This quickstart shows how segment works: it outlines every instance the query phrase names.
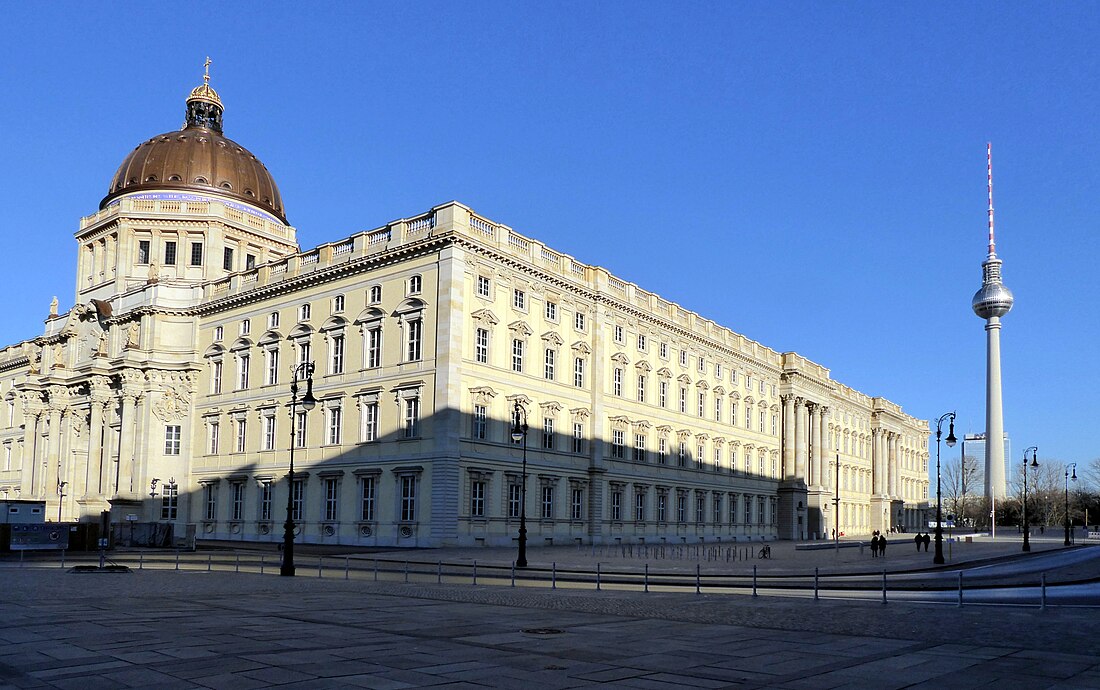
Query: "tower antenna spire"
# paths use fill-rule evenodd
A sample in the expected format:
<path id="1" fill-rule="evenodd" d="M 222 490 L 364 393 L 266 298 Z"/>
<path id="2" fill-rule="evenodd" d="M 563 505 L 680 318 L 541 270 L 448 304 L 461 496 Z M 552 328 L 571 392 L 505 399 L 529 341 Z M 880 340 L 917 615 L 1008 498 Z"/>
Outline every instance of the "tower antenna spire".
<path id="1" fill-rule="evenodd" d="M 990 256 L 995 255 L 994 222 L 993 190 L 992 177 L 991 148 L 991 142 L 987 142 L 987 171 L 988 205 L 988 252 Z"/>
<path id="2" fill-rule="evenodd" d="M 212 62 L 209 56 L 207 56 L 204 65 L 204 84 L 209 85 L 210 79 L 209 68 Z"/>

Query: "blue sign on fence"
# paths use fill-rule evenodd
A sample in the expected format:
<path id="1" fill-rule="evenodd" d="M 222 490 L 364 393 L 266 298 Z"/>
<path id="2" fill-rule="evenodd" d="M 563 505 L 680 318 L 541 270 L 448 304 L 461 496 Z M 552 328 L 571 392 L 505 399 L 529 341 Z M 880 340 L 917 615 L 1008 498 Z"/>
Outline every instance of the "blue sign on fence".
<path id="1" fill-rule="evenodd" d="M 68 548 L 69 534 L 69 529 L 67 525 L 57 524 L 11 524 L 10 546 L 11 550 L 60 550 Z"/>

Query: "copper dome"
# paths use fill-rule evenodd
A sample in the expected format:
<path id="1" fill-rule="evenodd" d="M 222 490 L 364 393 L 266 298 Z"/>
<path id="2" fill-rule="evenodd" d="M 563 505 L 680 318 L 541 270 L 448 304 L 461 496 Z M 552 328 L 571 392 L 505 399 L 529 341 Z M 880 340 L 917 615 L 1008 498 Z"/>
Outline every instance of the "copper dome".
<path id="1" fill-rule="evenodd" d="M 207 85 L 196 88 L 187 100 L 186 124 L 182 130 L 164 133 L 139 144 L 124 160 L 115 174 L 107 195 L 100 203 L 101 209 L 117 197 L 135 192 L 155 190 L 169 190 L 213 194 L 239 200 L 265 211 L 286 223 L 285 213 L 278 187 L 263 163 L 253 154 L 221 133 L 222 105 L 215 92 Z"/>

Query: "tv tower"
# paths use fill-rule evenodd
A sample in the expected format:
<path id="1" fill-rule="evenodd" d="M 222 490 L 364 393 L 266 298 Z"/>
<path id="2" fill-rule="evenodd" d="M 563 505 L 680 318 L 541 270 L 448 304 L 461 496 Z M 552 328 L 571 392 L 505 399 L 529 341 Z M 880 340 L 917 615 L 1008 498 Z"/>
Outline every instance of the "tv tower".
<path id="1" fill-rule="evenodd" d="M 982 264 L 983 272 L 982 286 L 973 297 L 972 307 L 977 316 L 986 321 L 987 349 L 985 492 L 995 507 L 997 498 L 1004 498 L 1006 490 L 1006 471 L 1005 467 L 1000 354 L 1000 318 L 1009 312 L 1014 301 L 1011 291 L 1003 285 L 1001 277 L 1001 261 L 995 253 L 993 196 L 992 189 L 991 144 L 987 144 L 988 214 L 988 255 Z"/>

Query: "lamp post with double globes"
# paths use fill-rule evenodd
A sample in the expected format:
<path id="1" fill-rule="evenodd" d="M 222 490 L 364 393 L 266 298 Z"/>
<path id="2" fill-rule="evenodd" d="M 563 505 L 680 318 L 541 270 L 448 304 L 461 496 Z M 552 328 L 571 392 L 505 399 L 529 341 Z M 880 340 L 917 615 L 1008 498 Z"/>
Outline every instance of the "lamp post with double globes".
<path id="1" fill-rule="evenodd" d="M 295 367 L 292 373 L 291 391 L 291 430 L 286 519 L 284 527 L 283 559 L 280 571 L 281 576 L 295 576 L 294 551 L 294 516 L 293 512 L 294 500 L 294 451 L 296 446 L 299 381 L 305 379 L 307 386 L 305 394 L 300 402 L 302 409 L 306 413 L 314 408 L 317 402 L 313 394 L 313 384 L 312 377 L 314 370 L 314 362 L 302 362 Z"/>
<path id="2" fill-rule="evenodd" d="M 939 416 L 936 425 L 937 459 L 936 467 L 937 471 L 937 504 L 936 519 L 934 564 L 941 564 L 946 563 L 943 555 L 942 510 L 941 474 L 940 467 L 940 441 L 942 434 L 942 422 L 948 419 L 950 420 L 949 433 L 946 439 L 947 447 L 954 447 L 957 440 L 953 432 L 953 423 L 957 414 L 953 411 Z"/>
<path id="3" fill-rule="evenodd" d="M 1029 451 L 1032 453 L 1032 461 L 1030 465 L 1031 468 L 1038 468 L 1037 457 L 1037 447 L 1032 446 L 1025 449 L 1023 455 L 1023 498 L 1022 519 L 1024 532 L 1022 550 L 1024 552 L 1030 552 L 1031 549 L 1029 539 L 1029 523 L 1027 511 L 1028 486 L 1027 481 L 1027 477 L 1029 465 L 1027 456 Z"/>
<path id="4" fill-rule="evenodd" d="M 1071 463 L 1066 467 L 1065 474 L 1065 536 L 1064 545 L 1067 546 L 1071 545 L 1071 524 L 1069 512 L 1068 490 L 1069 482 L 1077 480 L 1075 469 L 1077 463 Z"/>
<path id="5" fill-rule="evenodd" d="M 526 555 L 526 508 L 527 462 L 526 458 L 528 425 L 525 410 L 516 399 L 514 407 L 514 425 L 510 435 L 513 442 L 522 444 L 522 463 L 520 509 L 520 523 L 516 567 L 524 568 L 528 565 Z"/>

